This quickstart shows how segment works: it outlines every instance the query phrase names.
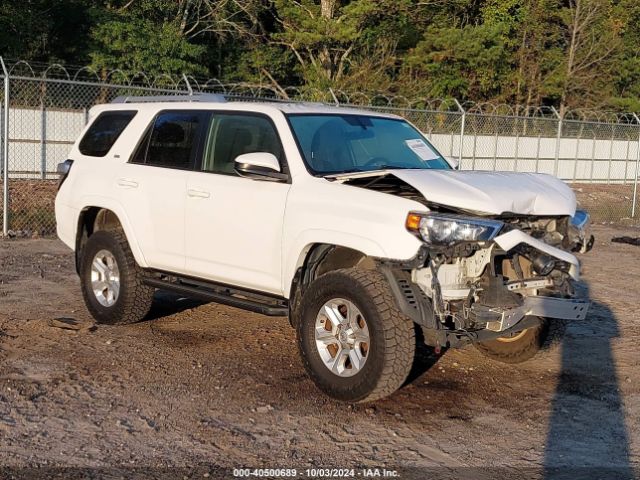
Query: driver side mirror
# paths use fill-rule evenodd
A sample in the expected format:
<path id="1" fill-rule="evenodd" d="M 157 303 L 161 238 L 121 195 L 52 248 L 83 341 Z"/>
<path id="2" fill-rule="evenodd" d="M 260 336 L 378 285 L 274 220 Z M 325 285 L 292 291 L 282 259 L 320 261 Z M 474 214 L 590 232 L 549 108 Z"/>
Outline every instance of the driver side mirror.
<path id="1" fill-rule="evenodd" d="M 234 162 L 235 171 L 241 176 L 254 179 L 259 179 L 275 181 L 286 181 L 289 177 L 281 172 L 278 160 L 273 154 L 266 152 L 255 152 L 238 155 Z"/>

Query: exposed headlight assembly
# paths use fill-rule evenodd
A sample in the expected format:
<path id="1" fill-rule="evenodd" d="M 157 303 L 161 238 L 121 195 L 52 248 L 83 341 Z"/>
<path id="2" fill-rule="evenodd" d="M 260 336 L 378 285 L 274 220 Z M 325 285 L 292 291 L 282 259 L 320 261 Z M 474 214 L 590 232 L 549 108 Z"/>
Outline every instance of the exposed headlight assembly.
<path id="1" fill-rule="evenodd" d="M 440 246 L 449 246 L 464 242 L 479 242 L 491 240 L 497 235 L 503 226 L 502 222 L 495 220 L 434 213 L 409 213 L 405 224 L 408 230 L 429 245 Z"/>
<path id="2" fill-rule="evenodd" d="M 594 237 L 589 232 L 590 216 L 585 210 L 576 210 L 574 216 L 570 218 L 570 227 L 568 232 L 570 241 L 572 241 L 574 245 L 573 251 L 577 251 L 584 253 L 590 251 L 594 243 Z"/>
<path id="3" fill-rule="evenodd" d="M 582 210 L 576 210 L 576 211 L 573 217 L 571 217 L 571 224 L 579 230 L 583 230 L 589 225 L 590 221 L 590 215 L 586 211 Z"/>

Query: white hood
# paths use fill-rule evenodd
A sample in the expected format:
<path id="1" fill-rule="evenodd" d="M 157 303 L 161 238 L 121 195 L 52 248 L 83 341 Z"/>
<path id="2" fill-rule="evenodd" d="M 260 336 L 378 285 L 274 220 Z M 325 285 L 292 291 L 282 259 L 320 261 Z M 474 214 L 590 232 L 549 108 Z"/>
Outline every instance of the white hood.
<path id="1" fill-rule="evenodd" d="M 508 172 L 437 170 L 390 170 L 386 172 L 392 174 L 417 189 L 429 202 L 461 209 L 492 214 L 512 213 L 524 215 L 574 215 L 576 207 L 575 194 L 565 183 L 555 177 L 545 174 Z"/>

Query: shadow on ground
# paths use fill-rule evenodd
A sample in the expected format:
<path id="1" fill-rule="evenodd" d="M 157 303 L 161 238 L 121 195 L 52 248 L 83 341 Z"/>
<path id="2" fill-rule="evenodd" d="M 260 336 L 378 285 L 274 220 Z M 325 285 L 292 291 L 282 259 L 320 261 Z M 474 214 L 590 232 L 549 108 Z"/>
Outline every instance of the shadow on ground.
<path id="1" fill-rule="evenodd" d="M 553 399 L 544 457 L 544 473 L 546 479 L 580 479 L 586 478 L 635 479 L 630 459 L 630 445 L 625 423 L 625 415 L 613 351 L 615 338 L 620 336 L 618 321 L 612 310 L 605 304 L 593 302 L 586 322 L 570 323 L 561 345 L 561 371 Z M 582 285 L 579 292 L 588 297 L 589 290 L 587 285 Z"/>
<path id="2" fill-rule="evenodd" d="M 425 344 L 424 336 L 421 328 L 416 325 L 415 329 L 416 347 L 416 351 L 413 364 L 410 372 L 405 382 L 404 386 L 408 385 L 414 382 L 433 367 L 434 367 L 444 352 L 440 354 L 436 354 L 433 348 Z"/>
<path id="3" fill-rule="evenodd" d="M 207 303 L 199 300 L 182 296 L 168 292 L 157 290 L 154 296 L 154 300 L 151 309 L 143 321 L 145 322 L 176 314 L 191 309 L 196 308 Z"/>

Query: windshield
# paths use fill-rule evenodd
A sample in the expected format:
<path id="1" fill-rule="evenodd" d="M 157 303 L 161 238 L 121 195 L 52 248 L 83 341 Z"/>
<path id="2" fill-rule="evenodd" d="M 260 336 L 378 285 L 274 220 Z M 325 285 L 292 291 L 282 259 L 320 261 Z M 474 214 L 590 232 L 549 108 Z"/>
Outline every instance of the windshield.
<path id="1" fill-rule="evenodd" d="M 307 166 L 316 174 L 322 175 L 371 171 L 385 169 L 450 169 L 449 165 L 446 161 L 419 131 L 403 120 L 360 115 L 340 114 L 290 114 L 288 117 Z"/>

